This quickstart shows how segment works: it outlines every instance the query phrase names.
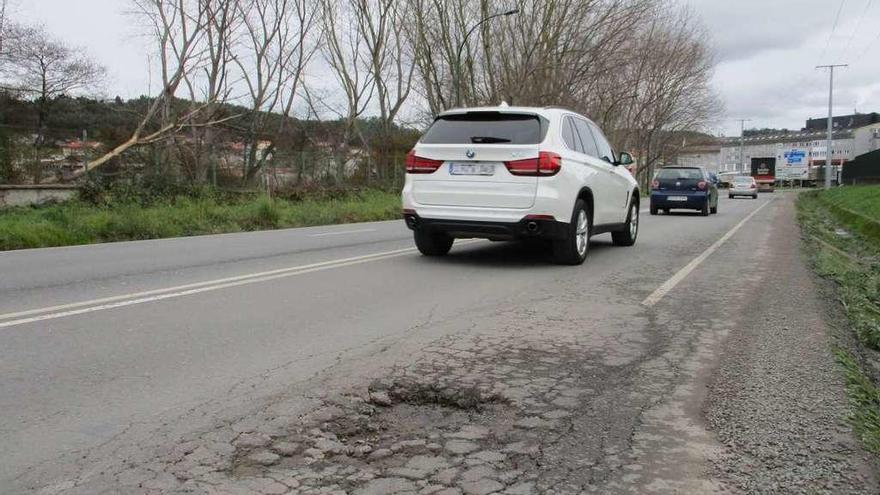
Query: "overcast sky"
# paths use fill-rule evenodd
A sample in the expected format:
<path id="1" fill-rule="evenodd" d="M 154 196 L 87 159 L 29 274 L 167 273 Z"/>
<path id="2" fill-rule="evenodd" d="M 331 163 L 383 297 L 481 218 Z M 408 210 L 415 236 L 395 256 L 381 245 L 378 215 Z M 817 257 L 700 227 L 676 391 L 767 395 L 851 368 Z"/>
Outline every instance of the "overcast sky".
<path id="1" fill-rule="evenodd" d="M 711 36 L 718 63 L 713 83 L 725 106 L 725 118 L 716 125 L 715 132 L 739 135 L 738 118 L 750 118 L 747 127 L 774 127 L 801 128 L 806 118 L 827 116 L 828 75 L 813 66 L 831 63 L 848 63 L 851 67 L 835 72 L 835 114 L 880 111 L 880 0 L 685 0 L 702 19 Z M 105 95 L 129 97 L 151 92 L 148 65 L 148 48 L 127 13 L 128 0 L 11 0 L 13 19 L 27 23 L 42 23 L 53 33 L 73 44 L 81 46 L 108 68 L 111 78 L 105 86 Z"/>

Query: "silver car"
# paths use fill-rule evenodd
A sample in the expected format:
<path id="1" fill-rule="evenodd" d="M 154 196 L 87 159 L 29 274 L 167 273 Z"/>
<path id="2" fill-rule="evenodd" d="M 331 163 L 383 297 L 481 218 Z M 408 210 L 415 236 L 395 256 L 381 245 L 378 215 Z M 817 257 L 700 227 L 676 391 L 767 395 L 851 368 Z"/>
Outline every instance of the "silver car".
<path id="1" fill-rule="evenodd" d="M 749 176 L 738 176 L 733 178 L 729 191 L 729 198 L 733 198 L 736 196 L 751 196 L 753 199 L 757 199 L 758 193 L 757 184 L 754 178 Z"/>

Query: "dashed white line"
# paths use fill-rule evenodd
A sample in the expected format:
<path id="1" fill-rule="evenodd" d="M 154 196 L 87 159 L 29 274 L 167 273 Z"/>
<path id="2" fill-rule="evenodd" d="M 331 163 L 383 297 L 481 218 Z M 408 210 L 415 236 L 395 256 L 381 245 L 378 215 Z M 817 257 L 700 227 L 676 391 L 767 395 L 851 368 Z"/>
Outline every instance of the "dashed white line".
<path id="1" fill-rule="evenodd" d="M 713 244 L 667 280 L 646 298 L 640 303 L 647 307 L 651 307 L 658 302 L 690 273 L 721 246 L 731 237 L 749 220 L 770 202 L 768 201 L 758 207 L 732 228 Z"/>

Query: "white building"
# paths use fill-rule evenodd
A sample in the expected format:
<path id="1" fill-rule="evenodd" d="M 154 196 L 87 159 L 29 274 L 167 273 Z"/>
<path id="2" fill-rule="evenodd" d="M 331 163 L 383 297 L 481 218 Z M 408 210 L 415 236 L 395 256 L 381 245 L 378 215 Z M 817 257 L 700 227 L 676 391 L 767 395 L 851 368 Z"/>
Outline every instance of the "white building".
<path id="1" fill-rule="evenodd" d="M 686 146 L 679 153 L 675 162 L 678 166 L 689 166 L 702 167 L 709 171 L 716 172 L 720 172 L 720 156 L 721 144 L 718 142 Z"/>
<path id="2" fill-rule="evenodd" d="M 800 131 L 796 132 L 750 136 L 742 140 L 742 157 L 740 157 L 740 138 L 724 138 L 721 147 L 721 172 L 735 171 L 750 172 L 752 158 L 776 158 L 776 178 L 784 180 L 814 180 L 816 176 L 815 168 L 824 167 L 827 153 L 827 132 Z M 858 155 L 854 139 L 855 129 L 841 129 L 833 132 L 832 151 L 832 165 L 839 166 Z"/>

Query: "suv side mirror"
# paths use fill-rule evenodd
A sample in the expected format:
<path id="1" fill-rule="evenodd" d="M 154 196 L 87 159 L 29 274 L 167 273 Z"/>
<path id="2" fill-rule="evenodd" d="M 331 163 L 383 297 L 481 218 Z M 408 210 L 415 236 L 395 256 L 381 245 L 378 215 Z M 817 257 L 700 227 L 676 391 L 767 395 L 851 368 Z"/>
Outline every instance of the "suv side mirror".
<path id="1" fill-rule="evenodd" d="M 630 153 L 626 152 L 620 152 L 618 158 L 616 165 L 629 165 L 633 163 L 634 162 L 632 157 Z"/>

